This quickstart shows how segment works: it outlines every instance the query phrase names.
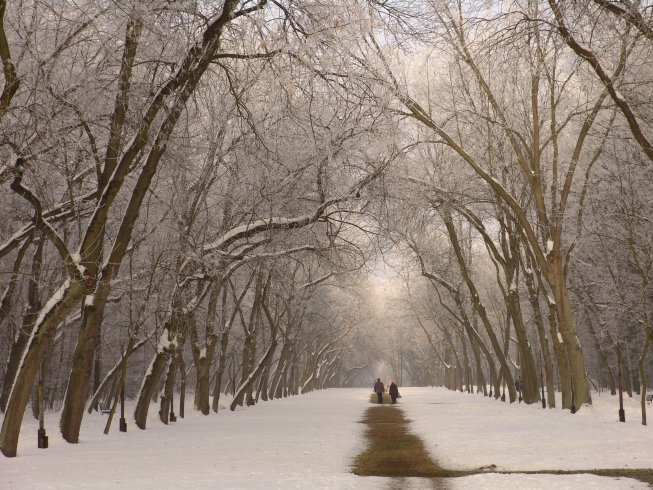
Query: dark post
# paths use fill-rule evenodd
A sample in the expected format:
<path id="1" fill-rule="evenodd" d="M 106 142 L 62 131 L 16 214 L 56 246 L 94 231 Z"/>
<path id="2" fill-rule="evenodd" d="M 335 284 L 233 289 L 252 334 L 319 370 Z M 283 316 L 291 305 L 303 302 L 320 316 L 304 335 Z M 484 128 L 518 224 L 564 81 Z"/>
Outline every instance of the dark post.
<path id="1" fill-rule="evenodd" d="M 184 418 L 185 414 L 185 393 L 183 390 L 180 394 L 180 402 L 179 413 L 181 418 Z"/>
<path id="2" fill-rule="evenodd" d="M 93 372 L 93 393 L 95 393 L 99 387 L 101 380 L 101 342 L 99 342 L 97 347 L 94 361 Z M 98 404 L 95 405 L 95 411 L 98 411 Z"/>
<path id="3" fill-rule="evenodd" d="M 179 357 L 179 370 L 180 390 L 179 413 L 179 417 L 184 418 L 185 414 L 185 404 L 186 382 L 186 373 L 185 361 L 183 356 L 180 352 Z"/>
<path id="4" fill-rule="evenodd" d="M 170 412 L 169 421 L 172 422 L 176 422 L 177 418 L 175 414 L 174 413 L 174 388 L 171 392 L 170 403 Z"/>
<path id="5" fill-rule="evenodd" d="M 43 362 L 41 362 L 39 372 L 39 376 L 37 388 L 37 398 L 39 421 L 39 428 L 37 434 L 37 442 L 38 448 L 48 448 L 48 438 L 44 425 L 44 410 L 43 389 L 44 367 Z"/>
<path id="6" fill-rule="evenodd" d="M 517 379 L 515 383 L 515 387 L 518 393 L 518 402 L 521 403 L 522 399 L 522 384 L 520 379 L 521 377 L 521 372 L 519 368 L 515 374 L 515 376 Z M 521 367 L 521 361 L 519 351 L 517 354 L 517 362 Z"/>
<path id="7" fill-rule="evenodd" d="M 621 358 L 621 351 L 619 342 L 617 347 L 618 359 L 618 370 L 619 392 L 619 408 L 618 413 L 620 422 L 625 422 L 625 411 L 623 405 L 623 383 L 622 379 Z"/>
<path id="8" fill-rule="evenodd" d="M 542 408 L 545 409 L 546 407 L 546 403 L 544 385 L 544 380 L 543 376 L 542 365 L 540 365 L 540 374 L 541 390 L 541 394 Z"/>
<path id="9" fill-rule="evenodd" d="M 121 384 L 120 398 L 121 408 L 121 415 L 119 423 L 119 428 L 120 432 L 127 432 L 127 425 L 125 417 L 125 410 L 124 401 L 125 395 L 124 382 L 124 378 Z"/>

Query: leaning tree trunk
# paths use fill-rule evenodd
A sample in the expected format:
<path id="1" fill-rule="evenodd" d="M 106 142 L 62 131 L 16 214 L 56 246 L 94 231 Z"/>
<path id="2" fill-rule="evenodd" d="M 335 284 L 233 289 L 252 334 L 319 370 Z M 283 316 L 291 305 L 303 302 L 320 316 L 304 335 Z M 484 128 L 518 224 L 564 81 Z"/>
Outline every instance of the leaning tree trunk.
<path id="1" fill-rule="evenodd" d="M 489 395 L 498 398 L 500 395 L 499 378 L 496 372 L 496 368 L 489 350 L 485 344 L 478 331 L 478 313 L 472 308 L 473 324 L 469 319 L 462 299 L 459 290 L 455 288 L 442 279 L 423 270 L 422 274 L 445 287 L 453 298 L 458 310 L 461 322 L 472 344 L 480 348 L 487 362 L 490 378 L 490 391 Z M 451 313 L 452 317 L 459 318 L 442 300 L 439 296 L 441 306 Z M 484 382 L 484 378 L 481 364 L 479 361 L 480 377 Z M 484 394 L 488 392 L 484 384 Z M 492 387 L 494 387 L 494 393 L 492 393 Z"/>
<path id="2" fill-rule="evenodd" d="M 134 412 L 135 424 L 141 429 L 145 431 L 147 419 L 147 414 L 150 402 L 157 384 L 163 373 L 168 361 L 169 353 L 163 352 L 157 352 L 154 356 L 144 380 L 137 399 L 137 405 Z"/>
<path id="3" fill-rule="evenodd" d="M 98 178 L 97 189 L 102 196 L 80 246 L 80 253 L 90 280 L 95 288 L 94 294 L 86 297 L 83 307 L 82 323 L 77 341 L 60 421 L 61 432 L 65 441 L 77 444 L 84 411 L 94 356 L 99 343 L 105 306 L 111 289 L 110 282 L 116 275 L 127 250 L 134 224 L 138 216 L 144 194 L 150 183 L 161 156 L 157 151 L 150 151 L 148 157 L 128 204 L 118 231 L 116 244 L 111 251 L 110 257 L 103 257 L 108 212 L 129 168 L 128 160 L 144 149 L 145 143 L 134 138 L 131 148 L 119 157 L 126 113 L 128 109 L 133 66 L 142 28 L 142 21 L 138 15 L 129 19 L 126 28 L 118 80 L 103 168 Z M 180 109 L 179 105 L 168 113 L 166 122 L 171 126 L 160 131 L 157 138 L 167 141 Z M 102 268 L 102 262 L 106 259 L 109 266 Z M 156 108 L 153 101 L 150 110 Z M 183 104 L 182 97 L 176 102 Z"/>
<path id="4" fill-rule="evenodd" d="M 67 280 L 53 296 L 51 300 L 53 304 L 49 305 L 49 309 L 40 313 L 35 325 L 33 326 L 31 335 L 22 357 L 22 361 L 17 371 L 12 389 L 10 393 L 0 434 L 0 449 L 5 456 L 12 457 L 16 456 L 18 440 L 23 417 L 34 381 L 40 365 L 40 361 L 46 348 L 50 344 L 56 328 L 79 302 L 85 293 L 82 281 Z"/>
<path id="5" fill-rule="evenodd" d="M 130 356 L 141 347 L 145 344 L 146 340 L 144 339 L 137 341 L 135 337 L 131 336 L 126 347 L 122 355 L 120 360 L 115 364 L 113 368 L 109 370 L 94 393 L 88 406 L 87 412 L 89 413 L 97 407 L 100 399 L 108 387 L 110 383 L 116 384 L 115 380 L 119 378 L 123 369 L 123 363 L 127 363 Z M 114 390 L 110 390 L 111 393 Z"/>
<path id="6" fill-rule="evenodd" d="M 139 392 L 137 398 L 137 403 L 134 414 L 135 422 L 140 429 L 145 430 L 150 402 L 171 356 L 174 352 L 176 339 L 174 335 L 167 327 L 162 334 L 159 344 L 144 378 Z"/>
<path id="7" fill-rule="evenodd" d="M 513 378 L 504 353 L 499 343 L 484 306 L 481 302 L 475 285 L 470 277 L 465 263 L 457 236 L 449 210 L 444 210 L 443 215 L 444 222 L 450 237 L 450 241 L 455 252 L 462 276 L 469 289 L 473 305 L 479 317 L 485 328 L 497 358 L 500 364 L 508 386 L 510 401 L 514 402 L 517 397 Z"/>
<path id="8" fill-rule="evenodd" d="M 230 410 L 234 411 L 238 404 L 236 400 L 241 399 L 244 393 L 254 382 L 261 373 L 268 365 L 276 349 L 277 341 L 275 332 L 272 336 L 271 343 L 267 350 L 256 367 L 251 372 L 247 378 L 240 384 L 236 392 L 236 395 L 230 406 Z"/>
<path id="9" fill-rule="evenodd" d="M 282 394 L 282 376 L 285 371 L 291 350 L 290 346 L 290 342 L 288 339 L 284 339 L 283 345 L 270 386 L 269 394 L 269 398 L 281 398 Z"/>
<path id="10" fill-rule="evenodd" d="M 258 381 L 257 388 L 255 393 L 254 404 L 258 403 L 260 398 L 263 401 L 268 401 L 268 397 L 267 392 L 268 388 L 269 374 L 270 366 L 266 366 L 261 373 Z"/>
<path id="11" fill-rule="evenodd" d="M 34 324 L 41 306 L 40 296 L 38 286 L 41 270 L 43 245 L 44 239 L 40 239 L 37 243 L 32 262 L 27 294 L 27 307 L 20 327 L 12 343 L 3 380 L 2 391 L 0 395 L 0 412 L 4 412 L 6 407 L 9 396 L 23 353 L 28 341 L 30 332 L 30 326 Z M 12 286 L 15 288 L 13 277 L 3 298 L 2 306 L 1 310 L 8 314 L 9 306 L 5 304 L 10 296 L 13 296 Z M 18 251 L 17 264 L 26 251 L 27 244 Z"/>

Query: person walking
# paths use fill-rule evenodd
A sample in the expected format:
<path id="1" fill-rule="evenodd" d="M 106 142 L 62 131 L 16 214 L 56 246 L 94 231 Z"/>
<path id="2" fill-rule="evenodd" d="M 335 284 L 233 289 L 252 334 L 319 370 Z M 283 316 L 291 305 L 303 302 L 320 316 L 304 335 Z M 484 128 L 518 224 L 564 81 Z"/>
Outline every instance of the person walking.
<path id="1" fill-rule="evenodd" d="M 374 391 L 377 395 L 377 403 L 382 405 L 383 401 L 384 386 L 379 377 L 374 385 Z"/>
<path id="2" fill-rule="evenodd" d="M 391 381 L 389 385 L 389 394 L 391 398 L 393 404 L 395 404 L 398 397 L 400 397 L 398 390 L 398 387 L 394 381 Z"/>

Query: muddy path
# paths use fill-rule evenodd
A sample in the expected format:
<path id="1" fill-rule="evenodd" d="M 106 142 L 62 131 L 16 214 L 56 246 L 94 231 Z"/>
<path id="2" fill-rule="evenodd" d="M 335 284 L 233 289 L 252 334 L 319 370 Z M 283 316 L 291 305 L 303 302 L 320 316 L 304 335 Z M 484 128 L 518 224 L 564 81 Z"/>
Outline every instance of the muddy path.
<path id="1" fill-rule="evenodd" d="M 454 470 L 443 468 L 429 453 L 420 437 L 409 430 L 410 420 L 406 418 L 399 405 L 390 404 L 390 400 L 384 393 L 384 403 L 380 405 L 376 404 L 376 395 L 370 396 L 370 402 L 375 404 L 366 410 L 361 423 L 365 424 L 366 450 L 357 456 L 353 465 L 353 473 L 360 476 L 376 476 L 392 478 L 388 488 L 411 488 L 411 483 L 406 479 L 415 477 L 432 480 L 430 482 L 422 481 L 423 487 L 445 490 L 449 489 L 448 479 L 479 474 L 545 474 L 560 475 L 589 474 L 606 477 L 632 478 L 647 483 L 653 488 L 653 468 L 631 469 L 618 468 L 614 469 L 559 470 L 515 471 L 498 470 L 494 465 L 466 470 Z"/>

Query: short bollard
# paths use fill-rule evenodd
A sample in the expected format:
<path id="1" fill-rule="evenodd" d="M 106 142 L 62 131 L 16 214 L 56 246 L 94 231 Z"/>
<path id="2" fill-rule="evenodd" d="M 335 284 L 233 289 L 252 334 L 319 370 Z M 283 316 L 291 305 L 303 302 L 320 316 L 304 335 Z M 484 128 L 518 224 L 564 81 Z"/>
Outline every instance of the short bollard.
<path id="1" fill-rule="evenodd" d="M 176 422 L 177 418 L 174 412 L 174 392 L 171 393 L 170 402 L 170 410 L 169 421 L 172 422 Z"/>
<path id="2" fill-rule="evenodd" d="M 46 435 L 46 431 L 44 428 L 40 428 L 37 432 L 38 436 L 37 444 L 39 449 L 40 448 L 44 449 L 48 448 L 48 436 Z"/>
<path id="3" fill-rule="evenodd" d="M 44 449 L 48 448 L 48 437 L 44 425 L 44 408 L 43 385 L 43 380 L 45 376 L 45 365 L 41 362 L 37 387 L 37 396 L 38 410 L 39 428 L 37 434 L 37 447 Z"/>
<path id="4" fill-rule="evenodd" d="M 124 379 L 123 381 L 120 393 L 121 413 L 121 417 L 119 421 L 119 428 L 120 432 L 127 432 L 127 425 L 125 417 L 125 411 L 124 400 L 125 396 L 124 383 Z"/>

